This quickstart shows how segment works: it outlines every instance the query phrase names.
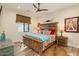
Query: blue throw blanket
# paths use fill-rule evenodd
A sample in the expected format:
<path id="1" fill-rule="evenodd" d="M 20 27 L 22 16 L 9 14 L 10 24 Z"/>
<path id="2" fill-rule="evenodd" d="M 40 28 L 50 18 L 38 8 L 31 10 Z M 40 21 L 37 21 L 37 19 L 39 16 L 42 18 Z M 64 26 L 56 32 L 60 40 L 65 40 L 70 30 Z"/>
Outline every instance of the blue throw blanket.
<path id="1" fill-rule="evenodd" d="M 36 34 L 28 32 L 27 34 L 26 32 L 26 35 L 31 36 L 37 38 L 38 38 L 43 41 L 49 40 L 49 36 L 41 34 Z"/>

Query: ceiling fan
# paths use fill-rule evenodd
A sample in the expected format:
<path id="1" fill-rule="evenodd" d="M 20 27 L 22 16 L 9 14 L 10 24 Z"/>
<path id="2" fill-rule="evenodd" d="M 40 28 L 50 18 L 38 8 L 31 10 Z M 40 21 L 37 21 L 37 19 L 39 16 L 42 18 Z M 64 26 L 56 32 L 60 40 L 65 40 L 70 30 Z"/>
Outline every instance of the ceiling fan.
<path id="1" fill-rule="evenodd" d="M 33 6 L 37 9 L 36 12 L 47 11 L 49 10 L 47 9 L 41 9 L 40 7 L 40 3 L 38 3 L 37 7 L 34 3 Z"/>
<path id="2" fill-rule="evenodd" d="M 0 13 L 1 15 L 2 7 L 2 6 L 0 6 Z"/>

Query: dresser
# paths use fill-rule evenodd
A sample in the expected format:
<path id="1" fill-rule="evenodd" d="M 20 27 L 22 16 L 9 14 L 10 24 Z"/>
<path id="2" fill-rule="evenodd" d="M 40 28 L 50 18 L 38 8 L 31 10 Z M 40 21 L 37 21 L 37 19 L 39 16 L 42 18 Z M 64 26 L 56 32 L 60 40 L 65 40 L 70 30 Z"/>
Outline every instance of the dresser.
<path id="1" fill-rule="evenodd" d="M 63 36 L 57 36 L 57 45 L 63 46 L 67 46 L 68 42 L 68 38 Z"/>
<path id="2" fill-rule="evenodd" d="M 11 40 L 6 40 L 4 41 L 0 41 L 0 56 L 13 56 L 14 54 L 14 46 Z"/>

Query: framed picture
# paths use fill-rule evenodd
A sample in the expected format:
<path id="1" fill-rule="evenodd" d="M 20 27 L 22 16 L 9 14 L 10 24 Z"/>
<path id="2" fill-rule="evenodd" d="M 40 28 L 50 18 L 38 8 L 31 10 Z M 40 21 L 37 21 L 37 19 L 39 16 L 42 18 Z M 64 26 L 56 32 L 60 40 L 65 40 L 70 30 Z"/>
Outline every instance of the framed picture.
<path id="1" fill-rule="evenodd" d="M 69 18 L 66 18 L 65 21 L 65 32 L 79 32 L 79 17 L 73 17 Z"/>

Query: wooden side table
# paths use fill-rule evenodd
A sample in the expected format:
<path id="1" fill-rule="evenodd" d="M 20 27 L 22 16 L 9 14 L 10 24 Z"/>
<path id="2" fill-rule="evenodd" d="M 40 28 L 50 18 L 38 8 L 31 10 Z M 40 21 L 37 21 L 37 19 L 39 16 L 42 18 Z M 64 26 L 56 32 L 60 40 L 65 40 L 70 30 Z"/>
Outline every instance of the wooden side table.
<path id="1" fill-rule="evenodd" d="M 68 42 L 68 38 L 63 36 L 57 36 L 57 45 L 63 46 L 67 46 Z"/>

